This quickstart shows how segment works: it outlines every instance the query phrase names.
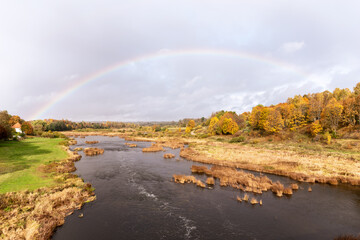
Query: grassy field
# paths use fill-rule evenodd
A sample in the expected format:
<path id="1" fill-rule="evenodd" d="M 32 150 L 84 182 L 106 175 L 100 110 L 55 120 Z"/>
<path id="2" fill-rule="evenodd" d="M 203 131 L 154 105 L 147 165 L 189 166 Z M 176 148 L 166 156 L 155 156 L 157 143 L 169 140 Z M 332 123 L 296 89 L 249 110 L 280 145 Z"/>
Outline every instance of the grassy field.
<path id="1" fill-rule="evenodd" d="M 65 159 L 67 156 L 66 150 L 65 152 L 58 143 L 64 139 L 34 138 L 30 138 L 22 141 L 10 141 L 0 142 L 0 193 L 24 190 L 33 190 L 42 187 L 54 185 L 54 180 L 45 174 L 38 171 L 39 166 L 50 162 Z"/>

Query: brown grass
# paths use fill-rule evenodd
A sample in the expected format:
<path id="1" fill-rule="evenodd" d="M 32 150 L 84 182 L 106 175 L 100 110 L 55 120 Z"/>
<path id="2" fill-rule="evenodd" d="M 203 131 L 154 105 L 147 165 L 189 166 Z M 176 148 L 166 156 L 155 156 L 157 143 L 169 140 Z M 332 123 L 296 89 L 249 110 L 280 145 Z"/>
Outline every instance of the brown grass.
<path id="1" fill-rule="evenodd" d="M 312 188 L 310 187 L 308 187 L 308 192 L 312 192 Z"/>
<path id="2" fill-rule="evenodd" d="M 291 189 L 294 190 L 298 190 L 299 188 L 300 187 L 296 184 L 295 183 L 291 184 Z"/>
<path id="3" fill-rule="evenodd" d="M 180 156 L 189 160 L 203 163 L 233 167 L 274 174 L 289 177 L 298 181 L 313 183 L 317 182 L 322 183 L 328 183 L 334 185 L 338 182 L 356 185 L 360 185 L 360 161 L 356 161 L 345 158 L 341 158 L 330 154 L 307 154 L 303 152 L 300 154 L 297 152 L 286 149 L 276 150 L 253 146 L 248 145 L 232 144 L 224 142 L 218 142 L 211 140 L 197 140 L 191 143 L 191 147 L 186 148 L 181 150 Z M 275 143 L 273 147 L 278 147 Z"/>
<path id="4" fill-rule="evenodd" d="M 99 143 L 99 141 L 85 141 L 86 144 L 95 144 Z"/>
<path id="5" fill-rule="evenodd" d="M 127 143 L 125 143 L 125 145 L 131 148 L 137 147 L 137 144 Z"/>
<path id="6" fill-rule="evenodd" d="M 96 148 L 86 148 L 83 150 L 86 156 L 94 156 L 99 155 L 104 153 L 104 149 Z"/>
<path id="7" fill-rule="evenodd" d="M 288 195 L 292 195 L 293 193 L 292 188 L 290 187 L 286 188 L 285 188 L 283 192 L 283 194 Z"/>
<path id="8" fill-rule="evenodd" d="M 250 204 L 251 203 L 253 205 L 258 204 L 258 202 L 255 198 L 251 198 Z"/>
<path id="9" fill-rule="evenodd" d="M 211 170 L 210 170 L 205 166 L 200 166 L 192 165 L 191 170 L 192 173 L 196 173 L 201 174 L 205 173 L 206 175 L 210 175 L 212 174 Z"/>
<path id="10" fill-rule="evenodd" d="M 360 235 L 357 236 L 353 235 L 341 235 L 333 239 L 336 240 L 360 240 Z"/>
<path id="11" fill-rule="evenodd" d="M 157 144 L 152 144 L 151 146 L 147 148 L 143 148 L 142 151 L 145 152 L 155 152 L 164 151 L 163 147 Z"/>
<path id="12" fill-rule="evenodd" d="M 193 176 L 178 175 L 174 174 L 173 177 L 175 183 L 180 183 L 182 184 L 187 183 L 191 183 L 195 184 L 200 187 L 203 188 L 205 188 L 205 184 L 200 180 L 197 179 Z"/>
<path id="13" fill-rule="evenodd" d="M 244 201 L 248 202 L 249 198 L 249 197 L 246 193 L 243 198 Z"/>
<path id="14" fill-rule="evenodd" d="M 213 177 L 209 177 L 208 179 L 207 177 L 206 184 L 211 185 L 215 185 L 215 181 Z"/>
<path id="15" fill-rule="evenodd" d="M 74 151 L 82 151 L 84 149 L 80 147 L 76 147 L 78 148 L 74 148 Z"/>
<path id="16" fill-rule="evenodd" d="M 176 158 L 175 157 L 175 155 L 170 153 L 167 153 L 166 155 L 165 153 L 163 157 L 166 159 Z"/>

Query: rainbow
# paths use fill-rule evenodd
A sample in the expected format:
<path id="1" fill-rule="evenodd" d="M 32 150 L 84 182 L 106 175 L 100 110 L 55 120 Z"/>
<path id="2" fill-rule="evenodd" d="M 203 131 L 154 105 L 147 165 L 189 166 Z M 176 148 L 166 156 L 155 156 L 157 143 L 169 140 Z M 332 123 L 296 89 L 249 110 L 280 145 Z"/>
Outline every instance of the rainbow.
<path id="1" fill-rule="evenodd" d="M 94 72 L 82 78 L 70 87 L 60 92 L 50 101 L 43 106 L 29 118 L 33 120 L 38 119 L 42 116 L 59 102 L 75 92 L 77 90 L 90 83 L 100 79 L 106 75 L 116 71 L 123 67 L 136 63 L 172 57 L 189 56 L 220 56 L 238 58 L 255 61 L 267 64 L 293 72 L 305 77 L 309 76 L 298 67 L 294 65 L 272 58 L 242 51 L 238 51 L 222 49 L 181 49 L 179 50 L 162 50 L 157 52 L 139 56 L 121 61 Z"/>

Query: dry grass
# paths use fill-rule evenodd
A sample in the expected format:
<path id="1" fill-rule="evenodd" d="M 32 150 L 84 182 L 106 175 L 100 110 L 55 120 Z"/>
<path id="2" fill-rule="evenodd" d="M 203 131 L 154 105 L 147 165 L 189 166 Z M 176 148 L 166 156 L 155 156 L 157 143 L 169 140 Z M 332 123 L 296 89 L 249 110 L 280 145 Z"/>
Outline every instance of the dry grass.
<path id="1" fill-rule="evenodd" d="M 147 148 L 143 148 L 142 151 L 145 152 L 155 152 L 164 151 L 163 147 L 157 144 L 152 144 L 151 146 Z"/>
<path id="2" fill-rule="evenodd" d="M 335 238 L 333 239 L 336 240 L 360 240 L 360 233 L 358 236 L 352 235 L 342 235 Z"/>
<path id="3" fill-rule="evenodd" d="M 104 149 L 96 148 L 86 148 L 82 151 L 84 152 L 86 156 L 94 156 L 99 155 L 104 153 Z"/>
<path id="4" fill-rule="evenodd" d="M 91 185 L 82 183 L 82 180 L 76 177 L 67 179 L 65 183 L 61 186 L 53 188 L 43 188 L 30 192 L 28 191 L 7 193 L 0 195 L 0 236 L 4 239 L 50 239 L 52 233 L 56 227 L 64 224 L 66 216 L 70 214 L 76 209 L 80 209 L 85 202 L 96 200 L 91 191 Z"/>
<path id="5" fill-rule="evenodd" d="M 207 177 L 206 184 L 211 185 L 215 185 L 215 181 L 213 177 L 209 177 L 208 179 Z"/>
<path id="6" fill-rule="evenodd" d="M 253 205 L 258 204 L 258 202 L 255 198 L 251 198 L 250 204 L 251 203 Z"/>
<path id="7" fill-rule="evenodd" d="M 86 144 L 95 144 L 99 143 L 99 141 L 85 141 Z"/>
<path id="8" fill-rule="evenodd" d="M 205 188 L 205 184 L 200 180 L 197 179 L 193 176 L 178 175 L 174 174 L 173 177 L 175 183 L 180 183 L 182 184 L 187 183 L 191 183 L 195 184 L 200 187 L 203 188 Z"/>
<path id="9" fill-rule="evenodd" d="M 137 147 L 137 144 L 127 143 L 125 143 L 125 145 L 131 148 L 133 148 Z"/>
<path id="10" fill-rule="evenodd" d="M 322 155 L 313 156 L 304 154 L 300 155 L 293 151 L 281 151 L 266 149 L 260 149 L 255 147 L 243 145 L 223 143 L 209 141 L 205 143 L 201 142 L 192 143 L 191 147 L 181 150 L 180 156 L 190 160 L 205 163 L 239 168 L 275 174 L 289 177 L 297 181 L 327 183 L 334 185 L 340 183 L 348 183 L 354 185 L 360 185 L 360 162 L 347 159 L 337 158 L 332 156 Z"/>
<path id="11" fill-rule="evenodd" d="M 166 155 L 165 153 L 163 157 L 166 159 L 176 158 L 175 157 L 175 155 L 170 153 L 167 153 Z"/>

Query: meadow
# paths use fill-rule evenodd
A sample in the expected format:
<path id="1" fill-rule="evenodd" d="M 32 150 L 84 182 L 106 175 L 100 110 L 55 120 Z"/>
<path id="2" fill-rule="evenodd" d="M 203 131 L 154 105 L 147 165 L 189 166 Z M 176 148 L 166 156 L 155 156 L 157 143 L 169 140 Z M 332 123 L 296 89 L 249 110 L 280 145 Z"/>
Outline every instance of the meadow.
<path id="1" fill-rule="evenodd" d="M 67 156 L 67 152 L 58 144 L 64 139 L 54 139 L 33 137 L 35 138 L 29 138 L 22 141 L 0 141 L 0 193 L 24 190 L 33 190 L 42 187 L 51 186 L 55 184 L 54 180 L 46 173 L 39 171 L 39 167 L 44 164 L 65 159 Z"/>

